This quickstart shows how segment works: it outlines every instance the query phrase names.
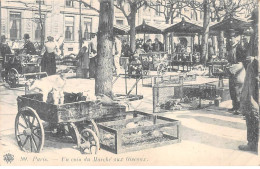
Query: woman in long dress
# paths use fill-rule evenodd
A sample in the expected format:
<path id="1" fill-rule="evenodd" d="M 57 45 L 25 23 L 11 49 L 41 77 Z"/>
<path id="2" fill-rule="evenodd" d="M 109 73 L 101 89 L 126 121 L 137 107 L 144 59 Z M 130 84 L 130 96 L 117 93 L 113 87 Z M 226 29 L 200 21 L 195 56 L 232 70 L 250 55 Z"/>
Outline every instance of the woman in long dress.
<path id="1" fill-rule="evenodd" d="M 49 40 L 46 42 L 42 51 L 43 56 L 41 64 L 42 70 L 42 72 L 46 72 L 49 76 L 52 75 L 56 74 L 56 68 L 55 53 L 57 53 L 58 49 L 53 37 L 50 36 L 46 38 Z"/>

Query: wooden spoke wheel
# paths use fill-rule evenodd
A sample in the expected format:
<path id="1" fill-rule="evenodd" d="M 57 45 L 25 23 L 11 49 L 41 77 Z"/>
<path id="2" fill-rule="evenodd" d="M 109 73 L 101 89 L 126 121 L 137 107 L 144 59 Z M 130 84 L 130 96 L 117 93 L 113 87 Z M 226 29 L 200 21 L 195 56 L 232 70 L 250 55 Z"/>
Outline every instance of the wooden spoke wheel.
<path id="1" fill-rule="evenodd" d="M 97 152 L 100 148 L 99 140 L 94 131 L 93 131 L 89 129 L 84 129 L 81 131 L 80 148 L 81 153 L 93 154 L 97 154 Z M 89 151 L 86 151 L 87 150 Z"/>
<path id="2" fill-rule="evenodd" d="M 90 120 L 89 129 L 90 129 L 95 132 L 95 133 L 98 138 L 100 138 L 100 135 L 97 125 L 93 119 Z"/>
<path id="3" fill-rule="evenodd" d="M 66 134 L 69 135 L 72 139 L 73 143 L 77 144 L 78 148 L 80 147 L 80 134 L 75 124 L 73 123 L 69 123 L 65 126 Z"/>
<path id="4" fill-rule="evenodd" d="M 26 152 L 33 152 L 38 153 L 42 150 L 44 143 L 45 136 L 44 133 L 44 129 L 40 119 L 36 111 L 29 107 L 23 107 L 18 113 L 15 120 L 15 136 L 19 145 L 20 149 Z"/>
<path id="5" fill-rule="evenodd" d="M 14 68 L 13 68 L 9 70 L 8 73 L 7 78 L 7 82 L 10 86 L 11 88 L 16 87 L 19 83 L 19 75 L 18 71 Z"/>

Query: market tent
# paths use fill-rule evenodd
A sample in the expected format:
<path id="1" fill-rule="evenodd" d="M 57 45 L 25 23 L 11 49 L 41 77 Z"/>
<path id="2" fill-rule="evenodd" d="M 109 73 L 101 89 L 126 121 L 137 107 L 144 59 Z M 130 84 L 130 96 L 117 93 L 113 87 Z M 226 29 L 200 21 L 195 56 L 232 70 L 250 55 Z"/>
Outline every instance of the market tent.
<path id="1" fill-rule="evenodd" d="M 170 26 L 172 25 L 166 24 L 149 24 L 145 23 L 145 21 L 143 21 L 143 23 L 140 25 L 136 27 L 136 33 L 139 34 L 163 34 L 165 29 L 169 27 Z"/>
<path id="2" fill-rule="evenodd" d="M 201 34 L 203 29 L 203 27 L 198 24 L 188 22 L 183 18 L 182 17 L 182 21 L 169 27 L 165 29 L 164 33 L 169 33 L 173 32 L 175 34 L 184 34 L 182 35 L 197 34 L 195 33 Z"/>
<path id="3" fill-rule="evenodd" d="M 229 17 L 225 19 L 220 22 L 215 24 L 210 27 L 210 31 L 222 31 L 226 32 L 230 30 L 231 29 L 232 29 L 236 32 L 235 33 L 240 35 L 244 33 L 245 29 L 248 29 L 251 25 L 251 23 L 245 20 L 236 18 L 231 16 L 232 17 Z"/>
<path id="4" fill-rule="evenodd" d="M 114 34 L 117 35 L 125 35 L 129 33 L 130 27 L 126 25 L 114 25 L 113 28 Z"/>

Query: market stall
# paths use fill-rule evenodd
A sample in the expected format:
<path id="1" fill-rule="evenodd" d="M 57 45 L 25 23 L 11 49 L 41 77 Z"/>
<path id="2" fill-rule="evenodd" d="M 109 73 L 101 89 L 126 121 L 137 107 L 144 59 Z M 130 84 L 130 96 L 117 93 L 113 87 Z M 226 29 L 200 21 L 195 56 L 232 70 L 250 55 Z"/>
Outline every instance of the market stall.
<path id="1" fill-rule="evenodd" d="M 187 22 L 183 17 L 182 21 L 169 27 L 165 29 L 164 33 L 173 33 L 173 36 L 175 36 L 179 38 L 180 42 L 179 44 L 175 44 L 175 51 L 171 54 L 170 58 L 171 66 L 182 66 L 183 68 L 183 72 L 185 66 L 187 67 L 187 71 L 191 70 L 191 67 L 193 63 L 198 63 L 200 58 L 200 51 L 194 45 L 194 40 L 195 36 L 197 36 L 202 33 L 203 28 L 199 25 L 194 23 Z M 189 36 L 190 40 L 187 39 Z M 190 41 L 190 43 L 187 42 Z"/>
<path id="2" fill-rule="evenodd" d="M 223 43 L 224 42 L 224 38 L 226 38 L 226 46 L 228 47 L 227 51 L 233 51 L 234 46 L 227 43 L 234 41 L 235 37 L 246 34 L 246 30 L 250 29 L 251 24 L 247 21 L 236 18 L 232 16 L 226 18 L 220 22 L 210 27 L 210 32 L 218 32 L 219 38 L 222 38 Z M 231 61 L 228 55 L 224 53 L 225 54 L 220 55 L 219 51 L 219 55 L 214 58 L 209 62 L 207 64 L 209 67 L 209 76 L 218 76 L 219 78 L 219 86 L 223 85 L 223 77 L 227 76 L 225 71 L 228 64 Z M 220 46 L 223 48 L 225 46 L 224 44 Z M 218 50 L 223 51 L 221 48 Z M 225 36 L 221 36 L 221 34 L 223 35 Z"/>

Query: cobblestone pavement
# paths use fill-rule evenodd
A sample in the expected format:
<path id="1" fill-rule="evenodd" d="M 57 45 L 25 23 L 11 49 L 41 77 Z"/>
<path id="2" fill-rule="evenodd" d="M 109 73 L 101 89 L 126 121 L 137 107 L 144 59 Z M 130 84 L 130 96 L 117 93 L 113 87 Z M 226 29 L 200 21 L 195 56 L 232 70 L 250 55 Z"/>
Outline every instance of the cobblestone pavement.
<path id="1" fill-rule="evenodd" d="M 166 165 L 260 165 L 259 158 L 255 153 L 247 152 L 242 152 L 237 149 L 238 145 L 246 143 L 246 126 L 242 116 L 238 115 L 234 115 L 227 112 L 227 108 L 231 108 L 231 100 L 220 103 L 220 107 L 209 107 L 204 109 L 191 111 L 180 111 L 160 113 L 161 115 L 175 119 L 180 120 L 182 124 L 182 142 L 166 146 L 121 154 L 117 155 L 101 149 L 97 155 L 85 155 L 80 153 L 75 145 L 69 142 L 53 140 L 45 140 L 45 144 L 41 153 L 37 154 L 33 153 L 25 153 L 20 150 L 15 139 L 14 130 L 14 123 L 17 112 L 17 105 L 16 100 L 17 96 L 24 94 L 24 88 L 10 89 L 7 84 L 2 83 L 0 86 L 0 129 L 0 165 L 9 165 L 3 159 L 3 155 L 9 153 L 14 154 L 14 160 L 11 165 L 27 165 L 33 162 L 33 165 L 52 165 L 56 164 L 67 165 L 129 165 L 147 165 L 151 164 Z M 143 100 L 133 102 L 130 106 L 130 109 L 141 110 L 152 114 L 152 89 L 147 87 L 142 87 L 141 82 L 138 86 L 138 93 L 144 96 Z M 71 91 L 90 90 L 94 91 L 94 80 L 80 79 L 69 79 L 64 91 Z M 114 93 L 124 93 L 124 79 L 120 77 L 114 86 Z M 128 91 L 133 83 L 135 83 L 135 79 L 128 79 Z M 206 79 L 211 81 L 214 79 Z M 197 81 L 200 82 L 199 78 Z"/>

